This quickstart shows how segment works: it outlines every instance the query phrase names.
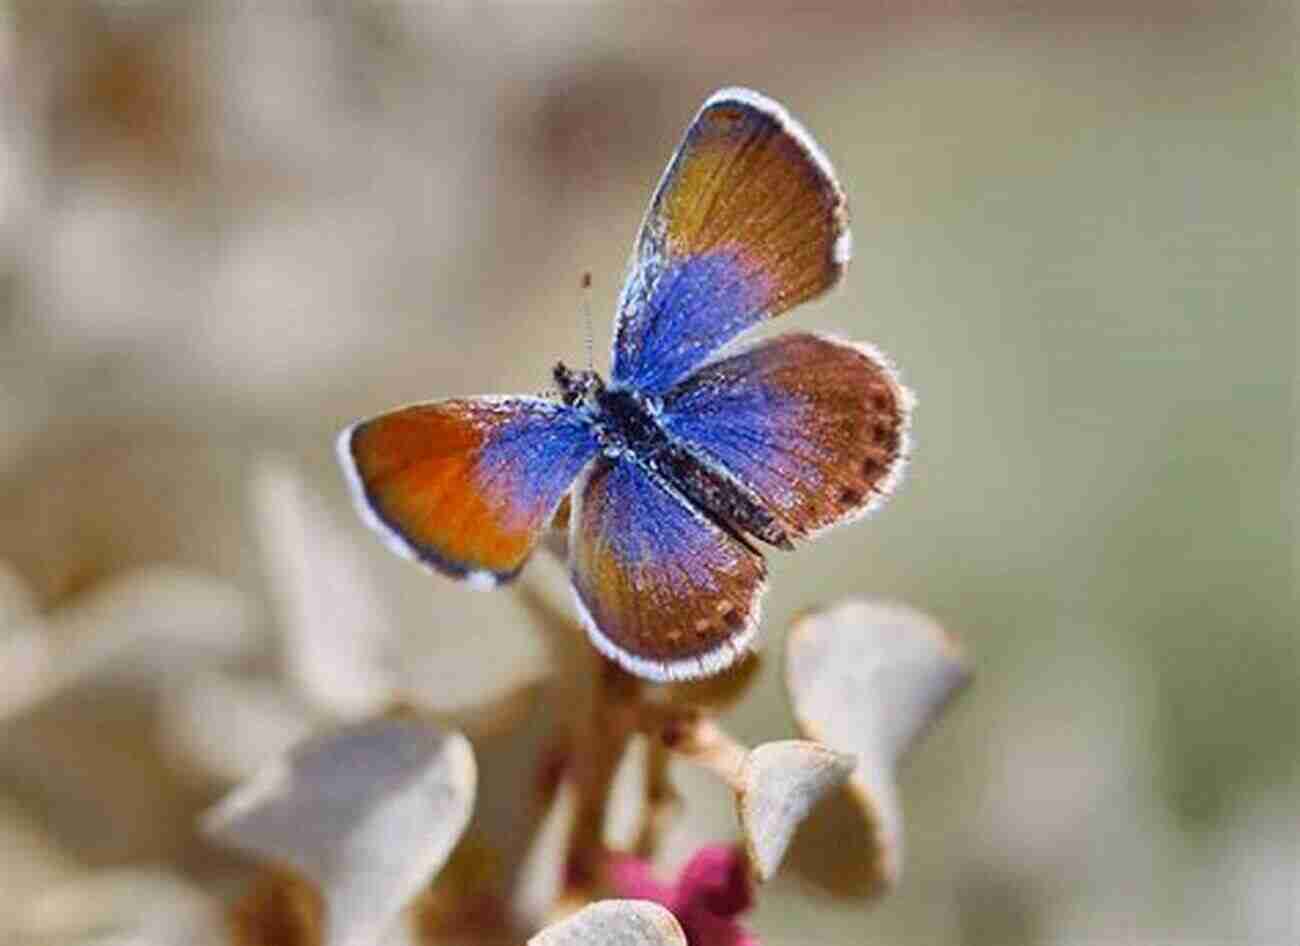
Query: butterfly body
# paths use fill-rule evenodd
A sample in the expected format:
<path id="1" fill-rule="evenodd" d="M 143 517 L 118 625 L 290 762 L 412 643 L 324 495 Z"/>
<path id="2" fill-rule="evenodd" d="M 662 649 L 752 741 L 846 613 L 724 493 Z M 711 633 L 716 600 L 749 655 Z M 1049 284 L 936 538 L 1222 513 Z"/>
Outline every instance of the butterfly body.
<path id="1" fill-rule="evenodd" d="M 851 249 L 845 197 L 823 152 L 779 104 L 747 89 L 725 89 L 709 98 L 686 133 L 650 203 L 619 302 L 609 384 L 594 371 L 553 370 L 560 398 L 510 397 L 463 398 L 413 405 L 354 424 L 339 436 L 338 452 L 361 516 L 397 552 L 476 586 L 490 587 L 516 576 L 564 499 L 570 496 L 569 567 L 576 605 L 594 646 L 630 671 L 651 679 L 695 678 L 723 669 L 744 653 L 757 629 L 767 567 L 752 539 L 783 549 L 874 509 L 892 492 L 905 463 L 911 398 L 884 357 L 872 347 L 808 333 L 790 333 L 736 348 L 727 344 L 750 328 L 826 291 L 841 278 Z"/>
<path id="2" fill-rule="evenodd" d="M 560 362 L 553 374 L 565 403 L 581 408 L 605 457 L 632 464 L 702 512 L 744 542 L 744 532 L 779 548 L 792 549 L 790 538 L 752 492 L 724 470 L 700 456 L 665 429 L 659 419 L 663 408 L 662 399 L 625 387 L 608 387 L 596 372 L 571 372 Z"/>

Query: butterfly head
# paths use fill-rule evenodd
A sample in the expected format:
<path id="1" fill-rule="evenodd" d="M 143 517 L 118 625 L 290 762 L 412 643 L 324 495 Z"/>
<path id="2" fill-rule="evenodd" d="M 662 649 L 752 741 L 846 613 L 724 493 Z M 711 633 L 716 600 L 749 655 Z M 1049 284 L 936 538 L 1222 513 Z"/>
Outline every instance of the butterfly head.
<path id="1" fill-rule="evenodd" d="M 558 362 L 553 369 L 553 377 L 565 404 L 570 406 L 596 408 L 600 395 L 604 392 L 604 382 L 595 371 L 572 371 L 562 362 Z"/>

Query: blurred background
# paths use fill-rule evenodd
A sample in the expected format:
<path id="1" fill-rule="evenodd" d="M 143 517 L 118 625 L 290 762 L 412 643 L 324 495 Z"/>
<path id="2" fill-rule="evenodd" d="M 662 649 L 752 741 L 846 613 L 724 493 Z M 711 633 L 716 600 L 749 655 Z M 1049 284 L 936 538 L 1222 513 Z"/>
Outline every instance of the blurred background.
<path id="1" fill-rule="evenodd" d="M 729 723 L 748 742 L 793 734 L 775 657 L 794 613 L 853 593 L 901 599 L 934 615 L 970 648 L 977 680 L 909 762 L 904 783 L 909 863 L 899 893 L 875 905 L 819 899 L 788 878 L 766 890 L 753 923 L 768 943 L 1289 945 L 1300 939 L 1300 672 L 1295 10 L 1290 2 L 844 0 L 669 3 L 365 0 L 356 3 L 7 0 L 0 4 L 0 918 L 70 878 L 145 868 L 201 888 L 221 872 L 193 829 L 196 813 L 303 725 L 289 705 L 346 715 L 369 707 L 354 647 L 411 654 L 408 684 L 447 708 L 486 698 L 538 657 L 512 595 L 476 595 L 392 558 L 352 515 L 331 453 L 335 432 L 353 419 L 407 401 L 458 394 L 542 391 L 556 358 L 585 359 L 579 276 L 593 272 L 597 367 L 605 369 L 611 313 L 633 237 L 654 183 L 698 104 L 719 85 L 748 84 L 783 101 L 825 146 L 849 193 L 857 254 L 842 287 L 772 327 L 818 329 L 874 342 L 894 357 L 919 399 L 911 477 L 880 516 L 771 561 L 763 678 Z M 690 812 L 704 837 L 734 833 L 726 795 L 716 789 Z"/>

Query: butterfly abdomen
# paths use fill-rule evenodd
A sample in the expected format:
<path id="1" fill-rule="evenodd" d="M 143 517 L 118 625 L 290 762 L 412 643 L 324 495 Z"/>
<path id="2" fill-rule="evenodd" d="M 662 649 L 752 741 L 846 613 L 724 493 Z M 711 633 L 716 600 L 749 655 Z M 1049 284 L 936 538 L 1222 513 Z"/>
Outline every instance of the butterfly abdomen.
<path id="1" fill-rule="evenodd" d="M 738 481 L 698 458 L 681 444 L 670 441 L 670 447 L 658 461 L 666 480 L 703 512 L 743 540 L 741 533 L 747 533 L 771 545 L 788 550 L 793 548 L 789 535 L 755 495 Z"/>

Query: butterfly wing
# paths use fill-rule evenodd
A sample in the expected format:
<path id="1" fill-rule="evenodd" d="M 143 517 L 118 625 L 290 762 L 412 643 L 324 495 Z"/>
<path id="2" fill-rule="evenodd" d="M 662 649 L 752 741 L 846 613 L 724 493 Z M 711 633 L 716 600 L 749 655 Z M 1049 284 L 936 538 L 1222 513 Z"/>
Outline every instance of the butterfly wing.
<path id="1" fill-rule="evenodd" d="M 838 280 L 849 257 L 851 245 L 845 197 L 824 154 L 809 135 L 780 105 L 748 89 L 726 89 L 712 95 L 693 121 L 657 189 L 638 238 L 616 318 L 612 380 L 650 394 L 662 393 L 726 342 L 753 325 L 824 292 Z"/>
<path id="2" fill-rule="evenodd" d="M 588 423 L 573 408 L 537 398 L 475 398 L 414 405 L 355 424 L 341 433 L 337 450 L 361 516 L 399 553 L 481 586 L 491 586 L 517 575 L 543 528 L 580 472 L 598 450 Z"/>
<path id="3" fill-rule="evenodd" d="M 577 492 L 571 517 L 570 562 L 574 592 L 588 632 L 597 648 L 634 674 L 657 680 L 694 678 L 720 671 L 742 654 L 757 628 L 766 568 L 761 556 L 740 539 L 725 531 L 666 486 L 629 460 L 601 458 L 593 465 Z"/>
<path id="4" fill-rule="evenodd" d="M 792 538 L 801 538 L 874 509 L 892 492 L 905 464 L 911 395 L 899 382 L 885 357 L 868 346 L 851 344 L 812 334 L 794 333 L 763 341 L 733 355 L 709 363 L 664 396 L 661 422 L 698 457 L 724 470 L 752 491 Z"/>

